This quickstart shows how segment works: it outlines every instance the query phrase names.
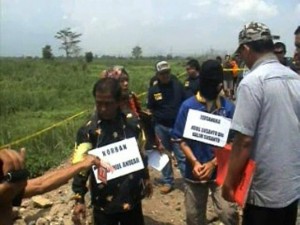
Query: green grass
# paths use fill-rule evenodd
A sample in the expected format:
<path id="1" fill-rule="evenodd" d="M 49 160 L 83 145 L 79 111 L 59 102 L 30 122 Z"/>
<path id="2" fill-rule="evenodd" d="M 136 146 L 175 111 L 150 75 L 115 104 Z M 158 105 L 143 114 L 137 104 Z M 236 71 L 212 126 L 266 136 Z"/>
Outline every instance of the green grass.
<path id="1" fill-rule="evenodd" d="M 99 77 L 100 72 L 112 65 L 124 65 L 130 76 L 130 85 L 132 90 L 139 94 L 147 91 L 149 80 L 154 75 L 154 65 L 157 60 L 144 60 L 122 59 L 100 60 L 95 61 L 89 64 L 76 60 L 60 60 L 46 61 L 35 59 L 0 59 L 0 121 L 1 125 L 0 134 L 0 146 L 7 144 L 31 135 L 82 111 L 87 110 L 87 113 L 36 136 L 25 140 L 10 147 L 17 149 L 24 146 L 27 150 L 27 159 L 26 163 L 33 176 L 41 174 L 46 170 L 61 163 L 61 161 L 71 156 L 73 149 L 77 129 L 88 119 L 93 108 L 93 98 L 91 93 L 93 85 Z M 172 74 L 181 74 L 184 70 L 184 61 L 171 60 Z M 142 102 L 145 103 L 145 94 L 142 98 Z"/>

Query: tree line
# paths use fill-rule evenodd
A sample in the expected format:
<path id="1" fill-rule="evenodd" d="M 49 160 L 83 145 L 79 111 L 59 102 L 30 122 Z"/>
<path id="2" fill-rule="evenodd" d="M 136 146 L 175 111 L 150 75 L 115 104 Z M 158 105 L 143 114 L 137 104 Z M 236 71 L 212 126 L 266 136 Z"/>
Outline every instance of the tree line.
<path id="1" fill-rule="evenodd" d="M 71 30 L 71 28 L 67 27 L 57 32 L 54 37 L 60 41 L 61 43 L 59 49 L 63 50 L 65 53 L 66 58 L 79 57 L 82 49 L 80 48 L 79 43 L 81 42 L 80 38 L 82 35 L 81 33 L 77 33 Z M 42 58 L 45 59 L 49 60 L 54 58 L 54 56 L 52 52 L 52 49 L 50 45 L 45 45 L 42 49 Z M 142 48 L 139 46 L 134 46 L 131 53 L 132 57 L 137 59 L 142 58 Z M 94 54 L 90 51 L 85 53 L 85 58 L 87 62 L 92 62 L 94 58 Z"/>

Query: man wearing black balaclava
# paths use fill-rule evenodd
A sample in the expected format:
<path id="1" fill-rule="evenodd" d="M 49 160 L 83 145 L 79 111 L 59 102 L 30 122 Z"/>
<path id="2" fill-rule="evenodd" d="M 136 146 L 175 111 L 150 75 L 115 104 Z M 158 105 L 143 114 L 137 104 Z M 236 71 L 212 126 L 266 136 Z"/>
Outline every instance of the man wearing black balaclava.
<path id="1" fill-rule="evenodd" d="M 186 188 L 185 194 L 186 222 L 187 225 L 199 225 L 206 224 L 206 208 L 209 189 L 211 192 L 214 203 L 215 209 L 221 221 L 226 225 L 233 225 L 238 224 L 238 216 L 235 204 L 225 201 L 221 196 L 221 191 L 214 181 L 216 178 L 216 168 L 217 162 L 211 145 L 201 142 L 185 138 L 183 136 L 188 113 L 190 109 L 196 110 L 213 114 L 228 118 L 232 118 L 235 107 L 231 101 L 219 95 L 223 84 L 223 72 L 222 67 L 218 61 L 214 60 L 209 60 L 202 63 L 200 74 L 200 82 L 199 91 L 196 95 L 189 98 L 182 103 L 178 114 L 172 134 L 176 140 L 180 143 L 180 146 L 186 157 L 186 170 L 185 174 Z M 202 126 L 196 123 L 195 126 Z"/>

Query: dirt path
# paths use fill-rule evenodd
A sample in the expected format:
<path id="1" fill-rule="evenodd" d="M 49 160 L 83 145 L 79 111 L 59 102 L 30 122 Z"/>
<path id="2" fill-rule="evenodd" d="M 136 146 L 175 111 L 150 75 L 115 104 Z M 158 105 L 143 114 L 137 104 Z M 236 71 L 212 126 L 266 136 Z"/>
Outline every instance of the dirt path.
<path id="1" fill-rule="evenodd" d="M 34 199 L 28 199 L 24 200 L 20 209 L 19 210 L 19 218 L 17 219 L 15 224 L 20 225 L 28 224 L 33 225 L 33 224 L 44 225 L 72 225 L 71 219 L 73 203 L 70 199 L 73 194 L 71 190 L 71 180 L 69 183 L 63 186 L 58 189 L 38 197 L 43 197 L 35 201 L 49 200 L 50 206 L 39 207 L 34 203 Z M 175 169 L 175 190 L 167 195 L 161 195 L 157 187 L 154 186 L 154 193 L 152 199 L 145 199 L 143 202 L 143 207 L 146 225 L 181 225 L 185 224 L 185 213 L 183 187 L 183 180 L 179 177 L 179 173 L 177 169 Z M 151 179 L 160 175 L 160 173 L 151 169 L 150 169 Z M 86 224 L 91 224 L 90 211 L 88 217 Z M 220 225 L 218 221 L 213 222 L 209 225 Z"/>

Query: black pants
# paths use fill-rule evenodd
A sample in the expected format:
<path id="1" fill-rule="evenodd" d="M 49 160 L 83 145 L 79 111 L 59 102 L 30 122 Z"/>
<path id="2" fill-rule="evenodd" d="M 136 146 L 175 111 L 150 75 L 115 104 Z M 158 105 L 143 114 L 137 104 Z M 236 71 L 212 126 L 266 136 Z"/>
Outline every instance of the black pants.
<path id="1" fill-rule="evenodd" d="M 260 207 L 253 205 L 247 204 L 244 210 L 243 215 L 243 221 L 242 225 L 295 225 L 296 223 L 297 211 L 298 205 L 298 201 L 296 201 L 286 207 L 282 208 L 270 208 Z"/>
<path id="2" fill-rule="evenodd" d="M 94 213 L 93 211 L 94 217 L 94 225 L 144 225 L 144 220 L 141 203 L 139 203 L 131 210 L 127 212 L 122 213 L 108 214 L 103 213 L 103 211 L 94 208 Z"/>

